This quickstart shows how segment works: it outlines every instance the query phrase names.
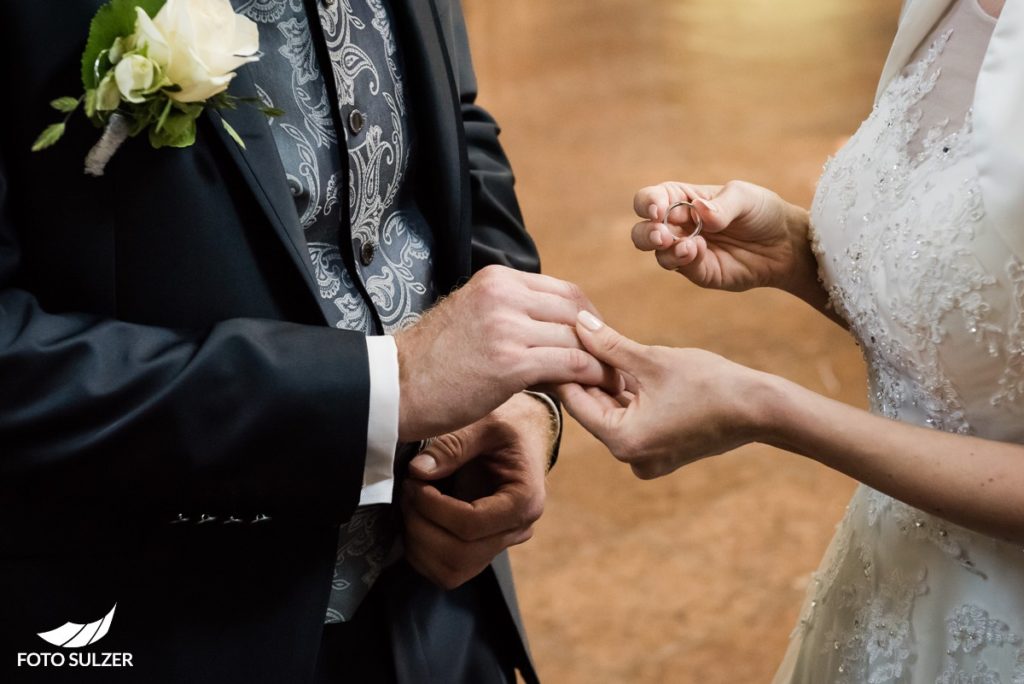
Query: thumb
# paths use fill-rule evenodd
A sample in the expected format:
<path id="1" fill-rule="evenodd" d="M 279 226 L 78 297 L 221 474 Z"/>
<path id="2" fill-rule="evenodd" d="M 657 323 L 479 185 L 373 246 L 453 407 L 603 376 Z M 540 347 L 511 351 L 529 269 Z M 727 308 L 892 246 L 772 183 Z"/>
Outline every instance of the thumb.
<path id="1" fill-rule="evenodd" d="M 424 449 L 410 461 L 410 475 L 421 480 L 434 481 L 448 477 L 478 455 L 481 451 L 482 431 L 474 424 L 461 429 L 429 440 Z"/>
<path id="2" fill-rule="evenodd" d="M 724 185 L 716 196 L 709 200 L 701 198 L 694 200 L 694 204 L 704 224 L 704 229 L 711 233 L 719 232 L 725 229 L 734 221 L 750 209 L 751 200 L 749 191 L 742 183 L 732 182 Z"/>
<path id="3" fill-rule="evenodd" d="M 629 372 L 636 378 L 643 374 L 638 372 L 647 358 L 647 348 L 614 330 L 588 311 L 579 311 L 576 328 L 577 334 L 587 351 L 597 359 L 617 369 Z"/>

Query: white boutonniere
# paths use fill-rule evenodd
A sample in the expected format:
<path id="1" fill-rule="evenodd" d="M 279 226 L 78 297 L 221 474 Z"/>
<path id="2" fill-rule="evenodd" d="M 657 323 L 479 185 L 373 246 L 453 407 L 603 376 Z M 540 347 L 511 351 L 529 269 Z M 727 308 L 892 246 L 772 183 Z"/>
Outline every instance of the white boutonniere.
<path id="1" fill-rule="evenodd" d="M 283 112 L 263 105 L 257 98 L 238 98 L 226 92 L 237 68 L 260 59 L 258 27 L 254 22 L 234 12 L 229 0 L 113 0 L 100 8 L 92 21 L 82 64 L 83 96 L 56 98 L 50 106 L 65 114 L 64 120 L 47 127 L 33 145 L 33 152 L 52 147 L 63 135 L 70 116 L 82 106 L 87 117 L 104 133 L 87 156 L 85 170 L 89 175 L 102 176 L 107 163 L 125 140 L 146 132 L 153 148 L 193 146 L 196 138 L 196 121 L 205 109 L 235 109 L 241 104 L 252 104 L 269 116 L 279 116 Z M 234 140 L 244 148 L 243 140 L 225 119 L 222 124 Z"/>

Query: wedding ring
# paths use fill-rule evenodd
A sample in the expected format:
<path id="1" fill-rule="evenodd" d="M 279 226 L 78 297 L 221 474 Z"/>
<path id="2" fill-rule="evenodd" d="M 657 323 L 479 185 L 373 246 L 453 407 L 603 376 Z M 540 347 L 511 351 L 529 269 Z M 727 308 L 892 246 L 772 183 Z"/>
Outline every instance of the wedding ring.
<path id="1" fill-rule="evenodd" d="M 691 219 L 696 216 L 696 225 L 694 230 L 690 235 L 677 237 L 676 241 L 687 238 L 692 239 L 701 234 L 703 226 L 703 221 L 695 206 L 692 202 L 684 201 L 672 204 L 667 210 L 664 221 L 665 225 L 670 225 L 669 221 L 669 217 L 672 211 L 678 207 L 685 206 L 690 208 L 690 213 Z"/>

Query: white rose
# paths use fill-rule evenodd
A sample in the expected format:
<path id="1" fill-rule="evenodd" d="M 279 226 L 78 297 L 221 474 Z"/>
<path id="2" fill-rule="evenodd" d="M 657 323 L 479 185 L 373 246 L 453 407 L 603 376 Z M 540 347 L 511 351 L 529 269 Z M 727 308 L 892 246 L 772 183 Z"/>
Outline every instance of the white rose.
<path id="1" fill-rule="evenodd" d="M 136 46 L 146 47 L 149 58 L 164 68 L 166 76 L 172 84 L 180 87 L 181 91 L 168 93 L 171 98 L 181 102 L 202 102 L 226 90 L 235 75 L 234 70 L 247 63 L 257 61 L 259 57 L 259 38 L 257 25 L 246 17 L 236 15 L 229 0 L 168 0 L 152 20 L 141 8 L 137 8 Z"/>
<path id="2" fill-rule="evenodd" d="M 129 54 L 121 59 L 115 68 L 115 76 L 117 87 L 122 97 L 129 102 L 140 103 L 144 101 L 144 94 L 153 87 L 158 71 L 157 65 L 148 58 L 138 54 Z"/>

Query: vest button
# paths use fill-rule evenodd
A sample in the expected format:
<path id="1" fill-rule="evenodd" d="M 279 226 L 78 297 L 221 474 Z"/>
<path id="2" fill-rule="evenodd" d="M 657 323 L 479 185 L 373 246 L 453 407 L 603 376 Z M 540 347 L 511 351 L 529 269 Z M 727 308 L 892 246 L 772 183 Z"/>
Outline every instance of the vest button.
<path id="1" fill-rule="evenodd" d="M 363 266 L 370 266 L 375 258 L 376 250 L 375 246 L 372 242 L 367 242 L 362 244 L 360 252 L 360 260 Z"/>
<path id="2" fill-rule="evenodd" d="M 350 113 L 348 119 L 349 127 L 352 133 L 358 135 L 365 125 L 365 116 L 359 109 L 353 109 Z"/>

